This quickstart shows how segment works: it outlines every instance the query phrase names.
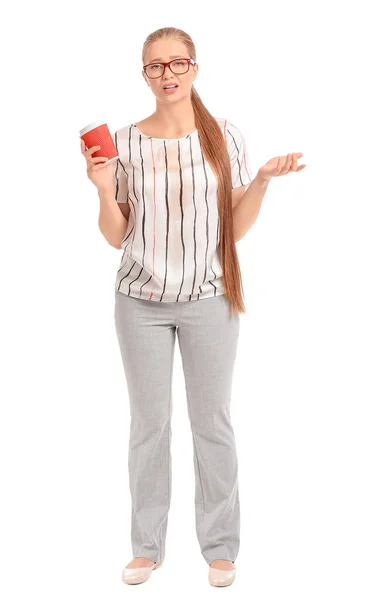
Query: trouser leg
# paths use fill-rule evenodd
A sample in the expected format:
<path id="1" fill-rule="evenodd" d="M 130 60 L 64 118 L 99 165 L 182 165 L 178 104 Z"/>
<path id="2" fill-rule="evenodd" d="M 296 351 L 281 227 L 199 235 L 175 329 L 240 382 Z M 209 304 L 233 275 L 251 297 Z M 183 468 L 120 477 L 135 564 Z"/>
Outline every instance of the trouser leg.
<path id="1" fill-rule="evenodd" d="M 202 554 L 208 564 L 217 559 L 236 560 L 240 543 L 240 511 L 238 481 L 238 464 L 233 427 L 230 418 L 230 406 L 233 372 L 240 326 L 240 315 L 231 318 L 229 303 L 225 295 L 179 305 L 177 322 L 178 328 L 177 333 L 182 359 L 186 388 L 188 409 L 193 439 L 196 485 L 195 494 L 196 530 Z"/>
<path id="2" fill-rule="evenodd" d="M 115 323 L 129 395 L 131 420 L 128 461 L 130 490 L 132 503 L 131 526 L 131 536 L 133 557 L 141 556 L 157 562 L 164 560 L 168 517 L 171 497 L 171 456 L 170 452 L 171 434 L 172 376 L 176 329 L 167 305 L 161 303 L 138 299 L 116 292 L 115 307 Z"/>

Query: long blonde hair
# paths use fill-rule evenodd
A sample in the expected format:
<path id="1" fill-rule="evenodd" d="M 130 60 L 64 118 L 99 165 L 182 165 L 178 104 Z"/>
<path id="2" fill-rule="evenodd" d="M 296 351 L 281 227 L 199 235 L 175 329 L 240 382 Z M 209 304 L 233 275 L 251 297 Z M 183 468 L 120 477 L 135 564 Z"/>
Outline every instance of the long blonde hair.
<path id="1" fill-rule="evenodd" d="M 233 232 L 231 166 L 226 141 L 218 123 L 204 105 L 193 84 L 192 83 L 191 94 L 191 99 L 195 117 L 195 125 L 197 129 L 203 153 L 210 165 L 218 180 L 218 207 L 220 220 L 219 253 L 223 274 L 225 293 L 231 304 L 232 315 L 246 312 L 244 301 L 244 295 L 239 262 Z M 171 27 L 165 27 L 152 32 L 146 39 L 143 45 L 142 58 L 143 64 L 145 64 L 146 53 L 151 44 L 162 38 L 172 38 L 185 44 L 189 55 L 192 59 L 196 60 L 196 53 L 195 46 L 190 36 L 183 30 Z"/>

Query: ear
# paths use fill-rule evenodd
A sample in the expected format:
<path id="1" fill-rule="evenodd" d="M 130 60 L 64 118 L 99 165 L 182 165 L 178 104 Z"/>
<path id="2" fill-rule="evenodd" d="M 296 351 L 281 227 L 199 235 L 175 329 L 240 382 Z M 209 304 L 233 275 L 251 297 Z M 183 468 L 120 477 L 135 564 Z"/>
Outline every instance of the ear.
<path id="1" fill-rule="evenodd" d="M 199 67 L 197 63 L 193 66 L 194 70 L 194 76 L 193 80 L 194 82 L 196 78 L 198 73 Z"/>

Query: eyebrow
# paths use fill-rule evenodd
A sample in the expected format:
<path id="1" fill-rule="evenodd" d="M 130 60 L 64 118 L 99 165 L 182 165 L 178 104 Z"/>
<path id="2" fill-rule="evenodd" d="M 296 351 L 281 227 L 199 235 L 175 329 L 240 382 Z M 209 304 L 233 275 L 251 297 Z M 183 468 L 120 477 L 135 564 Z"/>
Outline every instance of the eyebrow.
<path id="1" fill-rule="evenodd" d="M 155 58 L 150 61 L 150 62 L 163 61 L 163 58 L 161 57 L 157 57 L 159 58 Z M 170 55 L 170 58 L 182 58 L 182 55 Z"/>

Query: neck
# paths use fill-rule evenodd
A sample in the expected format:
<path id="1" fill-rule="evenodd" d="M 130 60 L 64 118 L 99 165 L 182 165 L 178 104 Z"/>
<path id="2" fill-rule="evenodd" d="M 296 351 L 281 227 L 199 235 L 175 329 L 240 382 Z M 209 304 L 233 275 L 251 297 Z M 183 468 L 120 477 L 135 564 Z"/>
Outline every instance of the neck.
<path id="1" fill-rule="evenodd" d="M 185 98 L 180 101 L 173 104 L 157 102 L 156 110 L 152 117 L 157 125 L 163 130 L 170 131 L 174 134 L 175 132 L 188 131 L 196 129 L 194 112 L 191 100 L 190 98 Z"/>

